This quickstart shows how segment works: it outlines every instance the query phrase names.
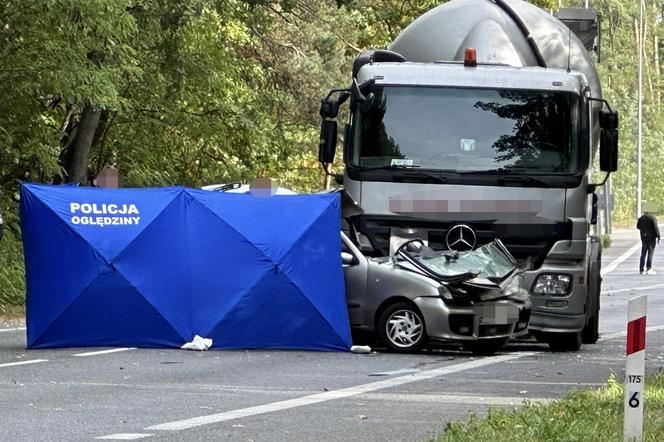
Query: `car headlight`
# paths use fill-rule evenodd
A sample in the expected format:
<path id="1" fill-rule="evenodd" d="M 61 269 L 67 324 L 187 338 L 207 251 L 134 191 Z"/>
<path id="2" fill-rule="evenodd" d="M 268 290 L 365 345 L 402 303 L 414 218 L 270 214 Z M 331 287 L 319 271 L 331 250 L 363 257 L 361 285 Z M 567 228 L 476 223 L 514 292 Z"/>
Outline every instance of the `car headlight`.
<path id="1" fill-rule="evenodd" d="M 439 294 L 441 298 L 448 301 L 452 301 L 454 299 L 451 292 L 450 291 L 446 286 L 442 285 L 440 285 L 438 289 Z M 461 289 L 464 293 L 463 289 Z"/>
<path id="2" fill-rule="evenodd" d="M 524 278 L 521 276 L 517 276 L 505 287 L 504 292 L 506 296 L 517 299 L 523 301 L 527 300 L 529 295 L 528 291 L 523 287 L 524 283 Z"/>
<path id="3" fill-rule="evenodd" d="M 566 295 L 569 293 L 571 286 L 571 276 L 566 274 L 557 274 L 554 273 L 550 274 L 540 274 L 535 281 L 533 288 L 533 294 L 543 295 L 562 296 Z"/>

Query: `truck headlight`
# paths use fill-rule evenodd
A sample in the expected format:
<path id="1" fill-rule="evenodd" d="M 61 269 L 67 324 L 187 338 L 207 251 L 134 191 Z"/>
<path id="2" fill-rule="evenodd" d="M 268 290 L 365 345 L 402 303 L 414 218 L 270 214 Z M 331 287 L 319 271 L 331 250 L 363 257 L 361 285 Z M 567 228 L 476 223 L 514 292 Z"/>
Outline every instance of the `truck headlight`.
<path id="1" fill-rule="evenodd" d="M 528 291 L 523 287 L 524 283 L 524 279 L 522 276 L 518 276 L 513 278 L 511 282 L 505 287 L 504 292 L 506 296 L 517 299 L 521 301 L 526 301 L 529 295 Z"/>
<path id="2" fill-rule="evenodd" d="M 571 276 L 566 274 L 560 274 L 553 273 L 549 274 L 540 274 L 535 281 L 532 292 L 535 294 L 542 295 L 563 296 L 569 293 L 571 286 Z"/>

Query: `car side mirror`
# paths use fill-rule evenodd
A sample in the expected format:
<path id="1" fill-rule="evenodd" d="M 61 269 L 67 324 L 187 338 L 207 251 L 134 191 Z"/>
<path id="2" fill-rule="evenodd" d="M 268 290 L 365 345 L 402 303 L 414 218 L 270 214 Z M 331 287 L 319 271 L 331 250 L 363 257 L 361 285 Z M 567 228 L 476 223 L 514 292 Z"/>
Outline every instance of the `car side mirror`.
<path id="1" fill-rule="evenodd" d="M 352 265 L 357 264 L 358 261 L 355 256 L 350 253 L 346 252 L 341 252 L 342 264 L 348 266 Z"/>
<path id="2" fill-rule="evenodd" d="M 337 122 L 333 120 L 323 120 L 321 124 L 319 152 L 319 162 L 327 164 L 333 164 L 336 150 L 337 136 Z"/>

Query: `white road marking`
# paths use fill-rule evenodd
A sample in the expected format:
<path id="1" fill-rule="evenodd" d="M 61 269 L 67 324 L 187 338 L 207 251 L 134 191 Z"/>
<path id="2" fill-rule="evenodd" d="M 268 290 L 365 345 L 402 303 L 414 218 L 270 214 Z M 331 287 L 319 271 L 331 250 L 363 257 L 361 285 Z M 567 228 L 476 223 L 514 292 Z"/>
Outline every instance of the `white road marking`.
<path id="1" fill-rule="evenodd" d="M 433 394 L 396 393 L 369 393 L 362 396 L 362 399 L 423 403 L 438 403 L 453 404 L 476 405 L 504 406 L 517 405 L 522 405 L 526 402 L 535 403 L 540 403 L 549 402 L 554 399 L 519 396 L 509 396 L 505 397 L 497 396 L 485 396 L 473 394 L 463 393 Z"/>
<path id="2" fill-rule="evenodd" d="M 627 333 L 627 331 L 622 331 L 624 332 L 618 332 L 606 334 L 602 334 L 599 339 L 599 341 L 610 340 L 616 339 L 622 337 L 626 337 Z M 645 332 L 653 332 L 661 330 L 664 330 L 664 325 L 660 325 L 656 326 L 647 327 Z"/>
<path id="3" fill-rule="evenodd" d="M 413 369 L 403 368 L 405 369 L 401 369 L 390 371 L 371 373 L 370 372 L 369 376 L 388 376 L 402 374 L 400 375 L 406 374 L 410 374 L 415 373 L 421 371 L 417 369 Z"/>
<path id="4" fill-rule="evenodd" d="M 160 424 L 148 427 L 147 430 L 171 431 L 179 431 L 206 425 L 257 415 L 290 409 L 353 396 L 433 378 L 437 377 L 526 357 L 534 355 L 534 352 L 523 352 L 525 353 L 496 356 L 469 361 L 435 369 L 422 371 L 412 374 L 347 388 L 320 393 L 293 399 L 203 416 Z"/>
<path id="5" fill-rule="evenodd" d="M 69 381 L 71 382 L 60 382 L 59 385 L 72 386 L 107 387 L 120 388 L 130 388 L 136 390 L 165 390 L 165 389 L 200 395 L 216 396 L 219 394 L 243 394 L 245 393 L 267 395 L 299 395 L 309 393 L 313 394 L 321 390 L 315 390 L 298 388 L 286 389 L 278 389 L 261 386 L 262 388 L 217 384 L 166 384 L 162 383 L 152 384 L 128 383 L 92 382 Z"/>
<path id="6" fill-rule="evenodd" d="M 116 433 L 118 434 L 113 434 L 105 436 L 97 437 L 94 439 L 113 440 L 136 440 L 141 439 L 152 436 L 155 434 L 135 433 Z"/>
<path id="7" fill-rule="evenodd" d="M 16 327 L 14 328 L 10 328 L 0 329 L 0 333 L 5 332 L 10 332 L 25 331 L 26 329 L 26 327 Z"/>
<path id="8" fill-rule="evenodd" d="M 28 360 L 9 363 L 0 364 L 0 368 L 5 367 L 16 366 L 34 364 L 39 363 L 46 362 L 49 360 L 43 359 L 37 359 L 33 360 Z"/>
<path id="9" fill-rule="evenodd" d="M 632 256 L 641 246 L 640 242 L 633 246 L 606 266 L 606 267 L 602 268 L 600 273 L 602 276 L 611 272 L 617 268 L 621 264 Z"/>
<path id="10" fill-rule="evenodd" d="M 32 359 L 34 360 L 29 360 L 6 363 L 0 364 L 0 368 L 7 367 L 25 365 L 40 363 L 50 361 L 46 359 Z M 115 349 L 93 352 L 83 353 L 72 355 L 74 356 L 83 357 L 111 353 L 130 350 L 132 350 L 135 348 L 118 348 L 120 349 Z"/>
<path id="11" fill-rule="evenodd" d="M 606 383 L 595 383 L 573 382 L 547 382 L 533 381 L 511 380 L 482 379 L 474 379 L 473 382 L 481 382 L 494 384 L 496 383 L 526 385 L 549 385 L 556 386 L 554 385 L 569 386 L 586 386 L 593 387 L 602 386 Z"/>
<path id="12" fill-rule="evenodd" d="M 116 348 L 114 349 L 98 351 L 74 354 L 73 356 L 78 357 L 84 357 L 100 355 L 113 353 L 126 351 L 130 350 L 134 350 L 136 348 Z"/>
<path id="13" fill-rule="evenodd" d="M 602 295 L 606 295 L 627 292 L 640 291 L 644 291 L 656 289 L 664 287 L 664 283 L 660 283 L 662 284 L 657 284 L 648 286 L 629 288 L 619 289 L 607 291 L 601 293 Z"/>

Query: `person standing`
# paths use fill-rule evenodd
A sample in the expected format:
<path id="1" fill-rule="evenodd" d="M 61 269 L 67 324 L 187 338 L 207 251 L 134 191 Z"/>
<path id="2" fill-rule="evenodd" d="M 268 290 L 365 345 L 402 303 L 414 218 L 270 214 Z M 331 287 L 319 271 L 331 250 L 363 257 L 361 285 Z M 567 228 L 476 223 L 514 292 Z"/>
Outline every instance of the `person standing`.
<path id="1" fill-rule="evenodd" d="M 652 259 L 656 243 L 659 243 L 660 238 L 660 234 L 657 221 L 653 213 L 649 211 L 645 211 L 643 215 L 638 219 L 636 227 L 639 228 L 642 245 L 639 270 L 642 275 L 644 272 L 649 275 L 653 275 L 657 273 L 652 269 Z"/>

